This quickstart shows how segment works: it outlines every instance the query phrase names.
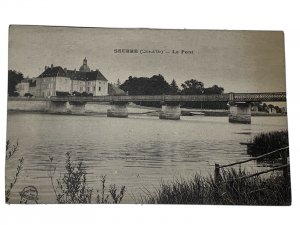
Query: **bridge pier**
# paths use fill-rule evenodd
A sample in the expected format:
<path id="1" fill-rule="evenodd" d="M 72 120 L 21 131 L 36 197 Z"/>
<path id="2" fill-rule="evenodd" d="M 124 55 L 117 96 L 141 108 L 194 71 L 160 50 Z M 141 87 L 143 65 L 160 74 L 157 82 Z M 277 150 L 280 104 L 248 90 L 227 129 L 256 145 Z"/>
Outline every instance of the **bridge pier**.
<path id="1" fill-rule="evenodd" d="M 85 108 L 86 102 L 74 102 L 70 101 L 69 104 L 69 111 L 72 113 L 79 114 L 83 114 L 85 112 Z"/>
<path id="2" fill-rule="evenodd" d="M 49 101 L 49 103 L 48 112 L 53 113 L 66 113 L 67 111 L 67 102 L 65 101 L 57 102 Z"/>
<path id="3" fill-rule="evenodd" d="M 251 104 L 246 102 L 241 102 L 237 103 L 233 103 L 230 107 L 229 118 L 229 122 L 232 123 L 236 123 L 251 124 Z"/>
<path id="4" fill-rule="evenodd" d="M 177 102 L 177 104 L 171 104 L 167 103 L 169 104 L 162 105 L 162 108 L 160 113 L 159 114 L 159 119 L 178 120 L 180 120 L 181 111 L 180 106 Z"/>
<path id="5" fill-rule="evenodd" d="M 127 118 L 128 116 L 127 102 L 115 102 L 111 103 L 111 109 L 108 109 L 107 112 L 107 116 L 110 117 Z"/>

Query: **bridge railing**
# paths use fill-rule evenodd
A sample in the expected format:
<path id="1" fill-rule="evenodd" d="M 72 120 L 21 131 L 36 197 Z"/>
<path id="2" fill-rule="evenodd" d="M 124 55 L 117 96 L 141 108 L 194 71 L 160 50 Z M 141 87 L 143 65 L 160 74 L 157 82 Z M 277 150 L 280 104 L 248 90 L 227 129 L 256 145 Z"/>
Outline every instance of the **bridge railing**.
<path id="1" fill-rule="evenodd" d="M 234 101 L 237 102 L 257 102 L 266 101 L 264 102 L 271 101 L 286 101 L 286 93 L 284 92 L 275 92 L 273 93 L 234 93 Z"/>
<path id="2" fill-rule="evenodd" d="M 97 96 L 81 97 L 73 96 L 61 97 L 55 96 L 51 97 L 51 101 L 63 101 L 94 102 L 153 102 L 230 102 L 228 101 L 235 102 L 258 102 L 265 101 L 263 102 L 282 101 L 286 101 L 286 92 L 278 92 L 276 93 L 242 93 L 220 94 L 214 94 L 210 95 L 206 94 L 198 95 L 131 95 L 109 96 Z"/>
<path id="3" fill-rule="evenodd" d="M 147 102 L 200 102 L 204 102 L 217 101 L 224 102 L 228 101 L 229 97 L 228 94 L 223 94 L 219 95 L 135 95 L 127 96 L 129 95 L 119 96 L 95 96 L 85 97 L 69 96 L 63 97 L 53 96 L 51 97 L 51 101 L 64 101 L 91 102 L 142 102 L 140 101 Z"/>

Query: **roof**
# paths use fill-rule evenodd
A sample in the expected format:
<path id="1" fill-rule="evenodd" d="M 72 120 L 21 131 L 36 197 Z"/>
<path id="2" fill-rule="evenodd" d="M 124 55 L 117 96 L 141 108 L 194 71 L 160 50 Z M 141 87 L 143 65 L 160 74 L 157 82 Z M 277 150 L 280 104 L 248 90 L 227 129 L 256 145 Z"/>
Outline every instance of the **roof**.
<path id="1" fill-rule="evenodd" d="M 99 70 L 87 72 L 72 70 L 64 70 L 61 66 L 58 66 L 54 67 L 48 67 L 42 74 L 38 76 L 38 78 L 51 77 L 68 77 L 73 80 L 79 80 L 88 81 L 97 80 L 108 81 L 104 76 Z"/>
<path id="2" fill-rule="evenodd" d="M 51 77 L 67 77 L 67 74 L 61 66 L 57 66 L 55 67 L 48 67 L 42 74 L 38 76 L 38 78 Z"/>
<path id="3" fill-rule="evenodd" d="M 104 76 L 99 70 L 94 71 L 86 72 L 81 71 L 67 70 L 67 73 L 69 77 L 73 80 L 81 80 L 88 81 L 97 80 L 108 81 Z"/>

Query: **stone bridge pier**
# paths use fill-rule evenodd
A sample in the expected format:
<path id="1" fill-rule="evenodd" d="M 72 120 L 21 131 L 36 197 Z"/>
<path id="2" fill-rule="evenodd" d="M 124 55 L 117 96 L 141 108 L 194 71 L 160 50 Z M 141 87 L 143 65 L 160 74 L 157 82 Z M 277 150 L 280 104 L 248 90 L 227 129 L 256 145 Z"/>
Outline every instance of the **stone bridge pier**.
<path id="1" fill-rule="evenodd" d="M 235 102 L 237 103 L 233 103 L 230 105 L 229 116 L 229 122 L 232 123 L 236 123 L 251 124 L 251 104 L 247 102 Z"/>
<path id="2" fill-rule="evenodd" d="M 107 116 L 110 117 L 127 118 L 128 116 L 127 102 L 111 102 L 111 109 L 108 109 L 107 112 Z"/>
<path id="3" fill-rule="evenodd" d="M 86 102 L 74 102 L 70 101 L 69 104 L 69 111 L 72 113 L 77 114 L 81 114 L 85 113 L 85 108 Z"/>
<path id="4" fill-rule="evenodd" d="M 162 103 L 162 108 L 160 113 L 159 114 L 159 119 L 177 120 L 180 120 L 181 111 L 180 106 L 181 105 L 177 102 L 172 102 L 168 103 Z"/>

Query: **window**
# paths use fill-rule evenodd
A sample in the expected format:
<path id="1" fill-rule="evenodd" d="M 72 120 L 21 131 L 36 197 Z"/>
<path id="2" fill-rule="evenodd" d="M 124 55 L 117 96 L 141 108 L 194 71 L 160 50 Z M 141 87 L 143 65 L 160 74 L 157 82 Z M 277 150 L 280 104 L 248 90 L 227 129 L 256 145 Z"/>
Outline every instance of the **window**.
<path id="1" fill-rule="evenodd" d="M 101 84 L 101 82 L 98 83 Z"/>
<path id="2" fill-rule="evenodd" d="M 95 85 L 93 88 L 93 91 L 95 91 Z"/>
<path id="3" fill-rule="evenodd" d="M 91 82 L 87 82 L 88 86 L 90 83 Z"/>
<path id="4" fill-rule="evenodd" d="M 88 88 L 87 86 L 87 92 L 91 91 L 90 90 L 89 86 Z"/>
<path id="5" fill-rule="evenodd" d="M 99 91 L 101 91 L 101 87 L 99 87 Z"/>
<path id="6" fill-rule="evenodd" d="M 83 87 L 80 87 L 80 92 L 84 91 L 83 90 Z"/>

